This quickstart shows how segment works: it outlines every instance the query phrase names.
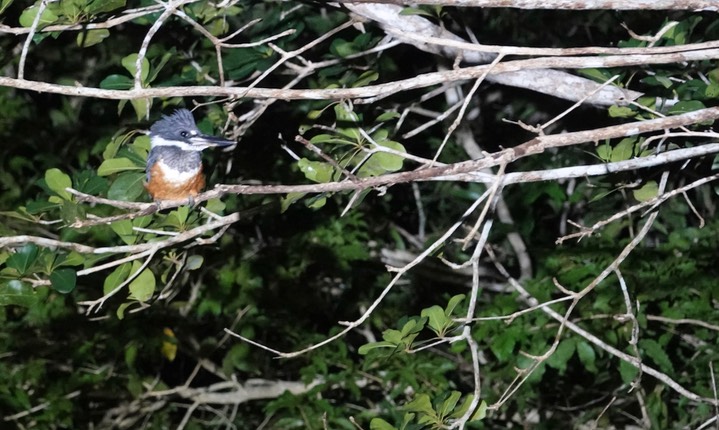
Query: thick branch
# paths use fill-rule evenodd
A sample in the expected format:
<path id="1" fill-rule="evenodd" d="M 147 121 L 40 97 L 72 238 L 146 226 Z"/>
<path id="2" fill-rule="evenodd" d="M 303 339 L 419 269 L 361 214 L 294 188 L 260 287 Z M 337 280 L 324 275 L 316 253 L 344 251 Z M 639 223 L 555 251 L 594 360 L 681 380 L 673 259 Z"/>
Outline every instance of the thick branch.
<path id="1" fill-rule="evenodd" d="M 595 10 L 696 10 L 719 11 L 719 6 L 715 0 L 684 0 L 680 1 L 674 0 L 410 0 L 334 0 L 338 3 L 347 4 L 378 3 L 409 6 L 414 5 L 435 5 L 465 7 L 500 8 L 541 9 Z"/>

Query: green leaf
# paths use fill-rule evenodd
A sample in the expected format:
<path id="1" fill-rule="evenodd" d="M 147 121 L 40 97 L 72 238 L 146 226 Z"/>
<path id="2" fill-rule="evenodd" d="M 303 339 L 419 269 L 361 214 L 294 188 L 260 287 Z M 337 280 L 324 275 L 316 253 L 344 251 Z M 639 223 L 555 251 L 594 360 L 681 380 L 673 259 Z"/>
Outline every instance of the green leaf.
<path id="1" fill-rule="evenodd" d="M 674 371 L 672 362 L 662 346 L 654 339 L 644 339 L 639 341 L 639 345 L 643 352 L 657 364 L 663 372 L 669 373 L 673 373 Z"/>
<path id="2" fill-rule="evenodd" d="M 610 144 L 609 143 L 605 143 L 598 146 L 597 147 L 596 152 L 599 158 L 603 161 L 609 161 L 611 157 L 612 152 L 612 148 Z"/>
<path id="3" fill-rule="evenodd" d="M 364 355 L 368 354 L 371 350 L 379 348 L 391 348 L 393 349 L 397 347 L 397 344 L 392 342 L 386 341 L 381 341 L 377 342 L 374 342 L 367 344 L 362 345 L 358 350 L 359 355 Z"/>
<path id="4" fill-rule="evenodd" d="M 366 86 L 375 81 L 379 78 L 379 74 L 374 70 L 370 70 L 365 72 L 361 75 L 352 83 L 352 87 L 361 87 Z"/>
<path id="5" fill-rule="evenodd" d="M 103 289 L 103 295 L 107 295 L 114 290 L 124 282 L 128 277 L 131 271 L 131 263 L 126 263 L 119 266 L 111 273 L 106 277 L 104 282 Z"/>
<path id="6" fill-rule="evenodd" d="M 443 401 L 440 407 L 439 411 L 441 417 L 447 417 L 454 409 L 456 405 L 461 397 L 461 392 L 457 391 L 452 391 L 448 398 Z"/>
<path id="7" fill-rule="evenodd" d="M 334 167 L 325 162 L 315 161 L 311 161 L 305 158 L 301 158 L 297 163 L 298 167 L 304 174 L 306 178 L 318 183 L 326 183 L 331 181 L 334 170 Z"/>
<path id="8" fill-rule="evenodd" d="M 121 304 L 118 308 L 116 312 L 117 318 L 120 320 L 124 319 L 124 314 L 126 309 L 131 305 L 132 305 L 132 302 L 128 302 Z"/>
<path id="9" fill-rule="evenodd" d="M 127 90 L 133 87 L 133 83 L 132 79 L 124 75 L 112 74 L 104 78 L 100 83 L 100 88 L 104 89 L 119 90 Z"/>
<path id="10" fill-rule="evenodd" d="M 72 291 L 76 287 L 77 274 L 75 270 L 70 268 L 64 268 L 62 269 L 58 269 L 52 272 L 50 276 L 51 285 L 53 289 L 61 293 L 66 294 Z"/>
<path id="11" fill-rule="evenodd" d="M 434 15 L 425 10 L 421 9 L 422 8 L 409 7 L 405 7 L 400 11 L 399 15 L 417 15 L 424 16 L 433 17 Z"/>
<path id="12" fill-rule="evenodd" d="M 647 182 L 639 189 L 633 190 L 633 194 L 634 198 L 640 202 L 648 201 L 657 196 L 659 192 L 657 182 L 652 180 Z"/>
<path id="13" fill-rule="evenodd" d="M 133 222 L 128 219 L 116 221 L 110 224 L 111 229 L 122 239 L 125 244 L 130 245 L 134 244 L 137 240 L 137 233 L 133 229 Z"/>
<path id="14" fill-rule="evenodd" d="M 370 423 L 370 430 L 397 430 L 397 428 L 393 426 L 386 421 L 380 418 L 373 418 Z"/>
<path id="15" fill-rule="evenodd" d="M 145 269 L 129 284 L 130 298 L 143 302 L 149 300 L 152 296 L 155 290 L 156 282 L 154 274 L 151 270 Z"/>
<path id="16" fill-rule="evenodd" d="M 450 299 L 445 309 L 445 314 L 448 318 L 449 317 L 451 316 L 454 310 L 464 299 L 466 297 L 465 294 L 460 294 L 452 297 Z"/>
<path id="17" fill-rule="evenodd" d="M 123 172 L 112 184 L 108 192 L 108 198 L 115 200 L 128 201 L 134 201 L 142 195 L 144 191 L 143 180 L 144 182 L 145 175 L 141 173 L 127 172 Z"/>
<path id="18" fill-rule="evenodd" d="M 39 249 L 35 244 L 30 243 L 16 250 L 16 252 L 9 256 L 5 263 L 7 267 L 15 269 L 21 275 L 25 275 L 30 267 L 31 267 L 38 257 Z"/>
<path id="19" fill-rule="evenodd" d="M 45 176 L 45 180 L 48 187 L 58 195 L 64 199 L 69 200 L 73 197 L 66 189 L 72 187 L 72 182 L 69 176 L 57 168 L 53 168 L 46 171 Z"/>
<path id="20" fill-rule="evenodd" d="M 704 92 L 704 96 L 708 98 L 718 98 L 719 96 L 719 84 L 715 83 L 711 83 L 711 84 L 707 86 Z"/>
<path id="21" fill-rule="evenodd" d="M 401 156 L 383 152 L 375 155 L 380 166 L 388 172 L 392 172 L 400 170 L 402 167 L 404 160 Z M 401 153 L 406 153 L 406 150 L 403 145 L 398 142 L 388 140 L 375 142 L 380 146 L 388 148 Z"/>
<path id="22" fill-rule="evenodd" d="M 430 398 L 427 394 L 422 393 L 417 395 L 412 401 L 404 405 L 402 409 L 413 412 L 417 412 L 428 415 L 437 416 L 432 406 Z"/>
<path id="23" fill-rule="evenodd" d="M 622 381 L 626 384 L 628 384 L 632 382 L 638 373 L 638 368 L 626 361 L 620 360 L 619 370 Z"/>
<path id="24" fill-rule="evenodd" d="M 4 12 L 6 8 L 10 6 L 13 2 L 15 0 L 4 0 L 0 1 L 0 14 Z"/>
<path id="25" fill-rule="evenodd" d="M 514 348 L 516 344 L 516 338 L 517 334 L 512 330 L 504 330 L 502 333 L 492 339 L 490 344 L 490 348 L 499 361 L 504 361 L 513 355 Z"/>
<path id="26" fill-rule="evenodd" d="M 632 108 L 624 106 L 618 106 L 614 105 L 609 108 L 608 112 L 611 117 L 618 118 L 624 118 L 636 116 L 636 112 Z"/>
<path id="27" fill-rule="evenodd" d="M 680 114 L 694 111 L 702 109 L 706 107 L 701 101 L 695 100 L 689 100 L 687 101 L 681 101 L 677 103 L 667 111 L 671 114 Z"/>
<path id="28" fill-rule="evenodd" d="M 610 159 L 611 162 L 615 162 L 628 160 L 632 157 L 633 153 L 634 147 L 636 140 L 635 138 L 624 138 L 613 148 Z"/>
<path id="29" fill-rule="evenodd" d="M 39 298 L 36 292 L 30 285 L 17 280 L 11 280 L 4 283 L 0 283 L 0 306 L 7 306 L 11 305 L 25 307 L 29 308 L 39 303 Z"/>
<path id="30" fill-rule="evenodd" d="M 33 5 L 24 10 L 21 15 L 19 19 L 20 25 L 27 28 L 31 27 L 34 21 L 36 16 L 39 9 L 39 5 Z M 58 20 L 58 16 L 54 13 L 48 8 L 44 8 L 42 15 L 41 13 L 40 19 L 38 23 L 38 27 L 41 28 L 54 22 Z"/>
<path id="31" fill-rule="evenodd" d="M 136 52 L 125 57 L 121 61 L 121 63 L 125 69 L 129 72 L 132 77 L 133 81 L 137 70 L 136 66 L 138 55 Z M 147 58 L 143 56 L 141 64 L 141 80 L 143 84 L 146 83 L 149 74 L 150 64 Z"/>
<path id="32" fill-rule="evenodd" d="M 97 174 L 100 176 L 106 176 L 130 170 L 143 170 L 143 168 L 138 166 L 133 162 L 130 159 L 122 157 L 124 158 L 114 158 L 103 161 L 101 165 L 98 167 Z"/>
<path id="33" fill-rule="evenodd" d="M 555 351 L 546 362 L 548 366 L 552 367 L 558 370 L 562 373 L 566 371 L 568 362 L 575 352 L 576 346 L 576 342 L 574 338 L 569 338 L 561 341 Z"/>
<path id="34" fill-rule="evenodd" d="M 89 47 L 101 43 L 105 38 L 109 37 L 110 33 L 108 29 L 95 29 L 84 32 L 78 33 L 77 37 L 76 42 L 79 47 Z"/>
<path id="35" fill-rule="evenodd" d="M 482 400 L 479 406 L 472 416 L 470 418 L 470 422 L 473 421 L 478 421 L 484 419 L 486 416 L 486 412 L 488 408 L 486 401 Z"/>
<path id="36" fill-rule="evenodd" d="M 447 326 L 453 322 L 446 315 L 443 309 L 437 305 L 431 306 L 433 307 L 423 309 L 421 313 L 421 317 L 427 317 L 429 327 L 440 337 L 444 336 Z"/>
<path id="37" fill-rule="evenodd" d="M 87 3 L 86 12 L 91 15 L 97 15 L 97 14 L 110 12 L 117 9 L 125 6 L 127 0 L 92 0 Z"/>
<path id="38" fill-rule="evenodd" d="M 193 255 L 189 257 L 188 258 L 186 262 L 185 268 L 190 271 L 195 270 L 201 268 L 204 261 L 203 257 L 199 255 Z"/>
<path id="39" fill-rule="evenodd" d="M 146 117 L 149 117 L 149 112 L 152 105 L 152 99 L 144 98 L 139 99 L 131 99 L 130 101 L 135 111 L 137 119 L 141 120 Z"/>
<path id="40" fill-rule="evenodd" d="M 385 122 L 394 119 L 400 118 L 401 116 L 398 112 L 394 111 L 387 111 L 380 115 L 374 120 L 377 122 Z"/>
<path id="41" fill-rule="evenodd" d="M 583 340 L 577 342 L 576 348 L 578 356 L 580 360 L 587 370 L 595 374 L 598 370 L 595 363 L 596 359 L 596 354 L 593 347 L 587 342 Z"/>

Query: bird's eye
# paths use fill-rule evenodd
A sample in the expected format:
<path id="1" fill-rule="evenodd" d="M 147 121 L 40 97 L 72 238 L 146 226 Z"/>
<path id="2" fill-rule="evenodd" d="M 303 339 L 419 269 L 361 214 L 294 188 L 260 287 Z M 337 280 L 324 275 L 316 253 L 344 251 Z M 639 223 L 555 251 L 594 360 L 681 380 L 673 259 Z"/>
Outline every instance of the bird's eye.
<path id="1" fill-rule="evenodd" d="M 183 138 L 187 138 L 189 134 L 187 131 L 181 131 L 180 134 Z"/>

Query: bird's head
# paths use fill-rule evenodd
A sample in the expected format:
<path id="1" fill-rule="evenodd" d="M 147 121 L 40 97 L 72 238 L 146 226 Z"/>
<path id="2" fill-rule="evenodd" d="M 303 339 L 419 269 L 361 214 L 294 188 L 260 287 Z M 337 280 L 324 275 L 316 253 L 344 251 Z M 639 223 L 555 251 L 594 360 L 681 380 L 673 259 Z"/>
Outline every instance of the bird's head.
<path id="1" fill-rule="evenodd" d="M 194 151 L 199 152 L 210 147 L 222 147 L 234 145 L 234 141 L 218 137 L 203 134 L 197 127 L 194 119 L 190 111 L 186 109 L 179 109 L 169 116 L 164 116 L 150 127 L 150 132 L 151 146 L 170 146 L 177 147 L 186 151 Z"/>

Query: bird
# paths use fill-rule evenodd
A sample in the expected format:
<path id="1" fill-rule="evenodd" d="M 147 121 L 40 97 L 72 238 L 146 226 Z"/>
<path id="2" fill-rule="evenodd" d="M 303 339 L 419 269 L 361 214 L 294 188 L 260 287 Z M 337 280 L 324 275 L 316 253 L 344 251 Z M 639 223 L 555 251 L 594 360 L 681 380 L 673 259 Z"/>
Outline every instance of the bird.
<path id="1" fill-rule="evenodd" d="M 146 178 L 145 187 L 151 197 L 155 201 L 173 201 L 188 200 L 194 207 L 194 198 L 203 190 L 205 183 L 201 153 L 205 149 L 211 147 L 224 147 L 235 145 L 235 141 L 208 135 L 201 133 L 196 124 L 192 113 L 186 109 L 177 109 L 170 115 L 164 116 L 152 125 L 149 132 L 151 146 L 146 165 Z"/>

